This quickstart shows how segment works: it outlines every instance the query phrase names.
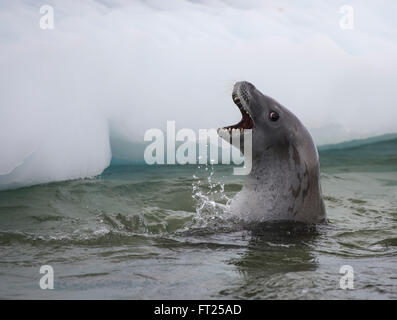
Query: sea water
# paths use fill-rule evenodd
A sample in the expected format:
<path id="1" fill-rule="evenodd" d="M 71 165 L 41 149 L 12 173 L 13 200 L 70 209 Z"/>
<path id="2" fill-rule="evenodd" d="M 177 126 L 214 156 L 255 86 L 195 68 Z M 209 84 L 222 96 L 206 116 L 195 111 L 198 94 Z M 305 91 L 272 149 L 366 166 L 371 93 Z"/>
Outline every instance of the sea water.
<path id="1" fill-rule="evenodd" d="M 0 298 L 56 299 L 60 298 L 185 299 L 397 299 L 397 138 L 359 143 L 354 142 L 320 148 L 321 180 L 329 222 L 323 225 L 314 226 L 283 222 L 246 224 L 228 216 L 226 208 L 229 201 L 242 188 L 244 177 L 232 175 L 232 166 L 210 165 L 172 166 L 112 165 L 98 177 L 39 185 L 0 192 Z M 54 289 L 40 289 L 40 268 L 43 264 L 51 266 L 54 272 Z M 341 288 L 341 278 L 345 276 L 342 266 L 351 266 L 353 289 Z"/>

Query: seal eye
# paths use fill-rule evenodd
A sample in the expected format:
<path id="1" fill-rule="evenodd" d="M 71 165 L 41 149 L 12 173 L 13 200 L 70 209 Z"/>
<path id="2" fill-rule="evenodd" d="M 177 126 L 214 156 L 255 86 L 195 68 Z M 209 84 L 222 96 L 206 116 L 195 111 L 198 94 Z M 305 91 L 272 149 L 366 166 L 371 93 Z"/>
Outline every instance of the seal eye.
<path id="1" fill-rule="evenodd" d="M 269 115 L 269 119 L 272 121 L 277 121 L 279 119 L 279 115 L 278 113 L 273 111 L 273 113 L 272 111 Z"/>

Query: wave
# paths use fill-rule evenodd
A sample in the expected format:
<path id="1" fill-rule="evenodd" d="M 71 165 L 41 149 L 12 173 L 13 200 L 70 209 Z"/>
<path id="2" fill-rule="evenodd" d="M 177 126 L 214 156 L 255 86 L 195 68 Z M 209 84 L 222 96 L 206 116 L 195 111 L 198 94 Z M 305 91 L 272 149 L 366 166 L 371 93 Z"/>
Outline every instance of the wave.
<path id="1" fill-rule="evenodd" d="M 391 133 L 362 139 L 356 139 L 335 144 L 331 144 L 318 146 L 318 149 L 322 166 L 332 166 L 337 165 L 341 166 L 345 165 L 362 164 L 364 163 L 376 165 L 383 164 L 387 166 L 396 165 L 397 151 L 397 133 Z M 112 141 L 112 152 L 113 156 L 111 162 L 111 166 L 141 164 L 145 164 L 143 155 L 146 145 L 143 143 L 130 142 L 127 140 L 122 140 Z M 218 156 L 222 155 L 220 147 L 218 151 Z M 195 147 L 198 149 L 198 145 Z"/>
<path id="2" fill-rule="evenodd" d="M 392 171 L 397 169 L 397 133 L 392 133 L 379 136 L 356 140 L 349 141 L 337 144 L 322 146 L 318 147 L 321 165 L 323 169 L 336 168 L 336 167 L 350 169 L 354 168 L 357 171 Z"/>
<path id="3" fill-rule="evenodd" d="M 326 145 L 318 147 L 321 165 L 322 170 L 335 168 L 360 171 L 360 170 L 371 171 L 392 171 L 397 169 L 397 132 L 363 139 L 358 139 L 335 144 Z M 0 176 L 0 190 L 11 189 L 19 187 L 49 182 L 75 179 L 89 176 L 93 177 L 100 174 L 108 167 L 113 168 L 124 165 L 146 165 L 144 158 L 144 150 L 149 143 L 141 143 L 130 141 L 124 138 L 110 136 L 110 144 L 111 151 L 107 151 L 109 159 L 102 163 L 96 163 L 93 167 L 88 163 L 73 175 L 59 175 L 47 176 L 43 172 L 43 179 L 34 180 L 29 172 L 30 167 L 35 165 L 39 166 L 38 162 L 43 160 L 34 157 L 34 154 L 27 158 L 24 166 L 17 167 L 14 171 L 7 175 Z M 221 159 L 221 149 L 218 149 L 219 162 Z M 45 165 L 41 165 L 44 171 L 48 169 Z M 199 146 L 196 145 L 197 151 Z"/>
<path id="4" fill-rule="evenodd" d="M 388 142 L 395 140 L 397 140 L 397 133 L 388 133 L 390 134 L 386 134 L 367 138 L 363 139 L 356 139 L 335 144 L 329 144 L 321 146 L 318 147 L 319 151 L 333 150 L 338 149 L 336 150 L 345 149 L 349 149 L 363 147 L 369 145 L 370 145 Z"/>

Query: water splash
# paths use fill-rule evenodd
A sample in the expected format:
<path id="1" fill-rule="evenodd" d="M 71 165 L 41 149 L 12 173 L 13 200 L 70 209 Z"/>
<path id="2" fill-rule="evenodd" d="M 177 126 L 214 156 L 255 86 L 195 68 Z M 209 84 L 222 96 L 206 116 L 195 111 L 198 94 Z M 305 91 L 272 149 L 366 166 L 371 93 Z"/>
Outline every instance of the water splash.
<path id="1" fill-rule="evenodd" d="M 228 206 L 231 200 L 225 193 L 225 184 L 222 180 L 215 179 L 214 174 L 215 174 L 214 165 L 212 164 L 199 165 L 193 177 L 192 188 L 192 197 L 195 203 L 196 214 L 193 220 L 195 226 L 206 227 L 212 224 L 224 223 L 229 218 L 228 211 Z"/>

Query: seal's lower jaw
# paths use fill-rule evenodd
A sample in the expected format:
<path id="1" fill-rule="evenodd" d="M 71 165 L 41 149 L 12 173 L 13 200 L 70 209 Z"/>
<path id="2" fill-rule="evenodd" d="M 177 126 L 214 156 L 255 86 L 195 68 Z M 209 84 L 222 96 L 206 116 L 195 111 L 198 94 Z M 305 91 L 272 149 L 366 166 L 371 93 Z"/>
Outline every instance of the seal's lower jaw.
<path id="1" fill-rule="evenodd" d="M 237 92 L 233 92 L 232 97 L 232 98 L 234 102 L 238 107 L 242 115 L 242 118 L 239 123 L 229 126 L 221 128 L 218 129 L 218 133 L 227 133 L 232 134 L 230 133 L 241 131 L 239 132 L 244 132 L 245 129 L 253 129 L 255 126 L 254 122 L 251 115 L 250 114 L 247 110 L 248 109 L 244 108 L 242 100 Z M 247 103 L 247 98 L 243 97 L 245 103 Z"/>

